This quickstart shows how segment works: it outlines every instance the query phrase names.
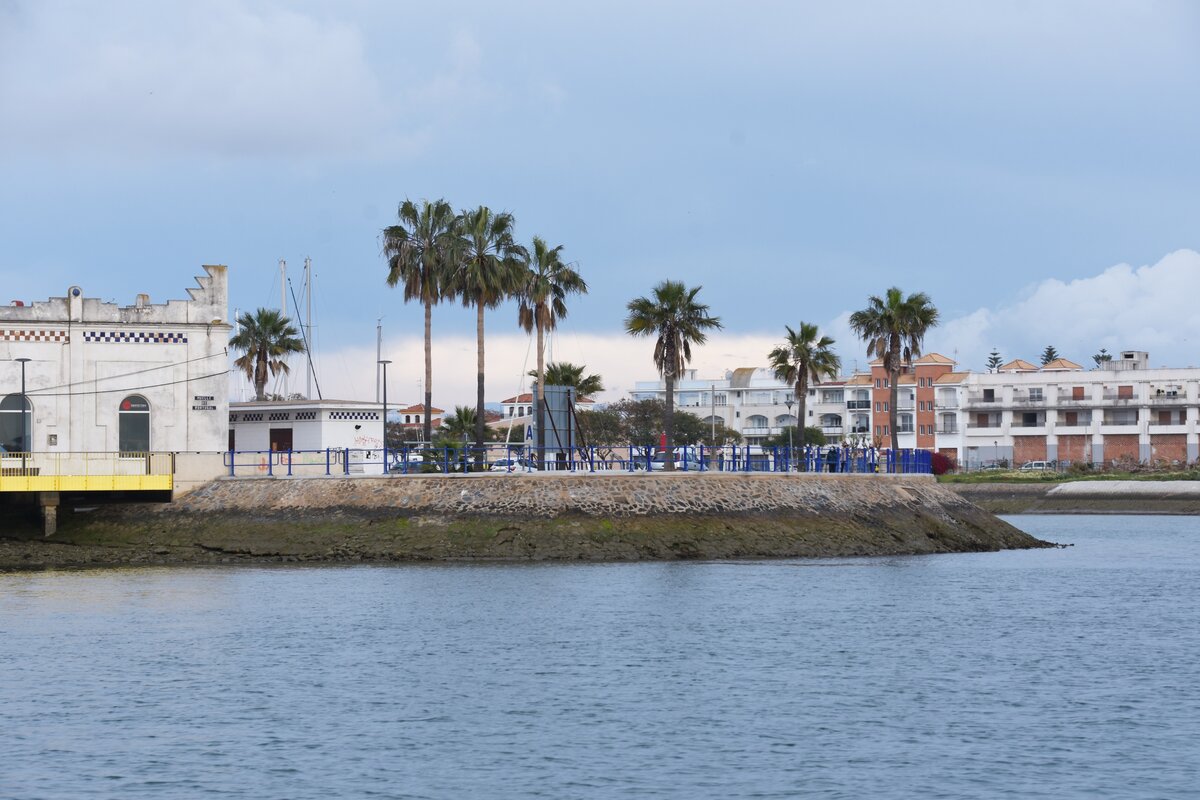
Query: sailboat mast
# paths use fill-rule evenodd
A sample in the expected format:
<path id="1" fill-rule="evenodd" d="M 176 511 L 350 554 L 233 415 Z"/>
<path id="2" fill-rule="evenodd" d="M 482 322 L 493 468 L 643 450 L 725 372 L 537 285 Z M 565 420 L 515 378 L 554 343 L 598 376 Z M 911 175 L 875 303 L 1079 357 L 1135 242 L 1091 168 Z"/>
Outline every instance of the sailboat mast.
<path id="1" fill-rule="evenodd" d="M 312 331 L 312 289 L 311 258 L 305 257 L 305 280 L 306 314 L 305 326 L 310 344 L 306 349 L 306 355 L 308 363 L 308 369 L 306 373 L 306 396 L 311 398 L 312 392 L 312 360 L 311 353 Z"/>

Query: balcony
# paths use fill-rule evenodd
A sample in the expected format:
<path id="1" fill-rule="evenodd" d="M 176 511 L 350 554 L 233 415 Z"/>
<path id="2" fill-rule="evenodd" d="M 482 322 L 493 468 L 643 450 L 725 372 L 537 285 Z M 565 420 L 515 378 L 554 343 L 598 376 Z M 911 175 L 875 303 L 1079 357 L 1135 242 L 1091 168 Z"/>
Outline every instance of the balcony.
<path id="1" fill-rule="evenodd" d="M 1024 407 L 1042 407 L 1046 405 L 1046 399 L 1044 395 L 1033 396 L 1025 395 L 1014 395 L 1013 400 L 1013 405 Z"/>
<path id="2" fill-rule="evenodd" d="M 828 425 L 830 426 L 821 425 L 821 431 L 827 436 L 841 436 L 843 432 L 843 426 L 839 425 Z"/>
<path id="3" fill-rule="evenodd" d="M 959 409 L 960 403 L 957 397 L 940 397 L 936 399 L 935 405 L 937 409 Z"/>
<path id="4" fill-rule="evenodd" d="M 871 408 L 871 400 L 848 400 L 846 404 L 848 410 L 864 410 L 869 411 Z"/>
<path id="5" fill-rule="evenodd" d="M 1151 394 L 1147 399 L 1148 404 L 1154 406 L 1161 406 L 1176 407 L 1189 405 L 1188 398 L 1183 394 L 1164 394 Z"/>
<path id="6" fill-rule="evenodd" d="M 980 422 L 976 420 L 974 421 L 969 421 L 966 426 L 968 430 L 979 429 L 984 429 L 997 430 L 1003 427 L 1000 421 L 994 421 Z"/>
<path id="7" fill-rule="evenodd" d="M 936 432 L 940 435 L 959 434 L 959 428 L 957 424 L 945 424 L 938 427 Z"/>
<path id="8" fill-rule="evenodd" d="M 973 392 L 967 394 L 967 402 L 969 405 L 990 404 L 999 404 L 1003 399 L 999 396 L 993 395 L 989 397 L 981 393 Z"/>
<path id="9" fill-rule="evenodd" d="M 1104 392 L 1103 399 L 1105 403 L 1120 407 L 1134 405 L 1141 403 L 1141 399 L 1135 396 L 1123 395 L 1112 392 Z"/>

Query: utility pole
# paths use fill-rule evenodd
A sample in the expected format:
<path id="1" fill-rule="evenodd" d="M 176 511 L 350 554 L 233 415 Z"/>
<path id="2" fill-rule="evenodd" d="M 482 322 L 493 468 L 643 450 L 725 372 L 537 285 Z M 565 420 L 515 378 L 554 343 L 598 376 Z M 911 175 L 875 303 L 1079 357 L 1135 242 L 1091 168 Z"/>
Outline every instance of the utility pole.
<path id="1" fill-rule="evenodd" d="M 383 392 L 382 397 L 383 415 L 383 444 L 382 448 L 383 462 L 383 474 L 388 475 L 388 469 L 387 426 L 387 389 L 386 376 L 387 366 L 392 361 L 380 359 L 377 365 L 382 367 L 383 379 Z"/>
<path id="2" fill-rule="evenodd" d="M 32 359 L 25 357 L 15 359 L 21 366 L 21 426 L 22 456 L 22 475 L 27 476 L 27 454 L 32 451 L 31 425 L 29 423 L 29 411 L 26 390 L 26 364 Z"/>
<path id="3" fill-rule="evenodd" d="M 380 372 L 378 364 L 382 363 L 382 316 L 377 321 L 377 365 L 376 386 L 376 401 L 380 401 Z"/>

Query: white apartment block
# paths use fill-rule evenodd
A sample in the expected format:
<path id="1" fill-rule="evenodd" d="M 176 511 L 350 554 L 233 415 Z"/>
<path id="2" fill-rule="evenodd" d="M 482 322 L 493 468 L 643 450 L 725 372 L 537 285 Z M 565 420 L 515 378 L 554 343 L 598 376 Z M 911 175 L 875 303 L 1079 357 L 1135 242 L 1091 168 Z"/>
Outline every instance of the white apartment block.
<path id="1" fill-rule="evenodd" d="M 1064 358 L 1039 366 L 1017 358 L 992 373 L 956 371 L 953 360 L 933 352 L 906 366 L 898 384 L 897 417 L 900 447 L 937 450 L 967 468 L 1002 461 L 1018 465 L 1027 461 L 1089 462 L 1194 463 L 1200 458 L 1200 368 L 1150 368 L 1147 352 L 1125 350 L 1101 368 L 1088 370 Z M 714 418 L 753 443 L 797 424 L 798 408 L 785 405 L 794 392 L 763 367 L 729 370 L 723 379 L 700 379 L 690 369 L 676 384 L 676 406 L 708 422 Z M 890 390 L 879 362 L 873 362 L 871 371 L 809 388 L 806 425 L 820 427 L 830 441 L 859 437 L 868 444 L 888 446 Z M 638 382 L 630 394 L 633 399 L 665 398 L 662 380 Z"/>
<path id="2" fill-rule="evenodd" d="M 798 426 L 799 407 L 795 402 L 794 387 L 779 381 L 770 369 L 749 367 L 730 370 L 721 378 L 698 378 L 695 370 L 686 370 L 684 375 L 675 381 L 675 405 L 677 409 L 694 414 L 708 425 L 714 421 L 742 435 L 746 443 L 755 444 L 770 436 L 788 432 L 786 428 Z M 832 381 L 810 387 L 808 391 L 805 427 L 819 427 L 830 442 L 839 441 L 846 432 L 846 407 L 844 382 Z M 635 400 L 650 399 L 666 400 L 665 382 L 660 379 L 656 381 L 638 381 L 629 395 Z"/>

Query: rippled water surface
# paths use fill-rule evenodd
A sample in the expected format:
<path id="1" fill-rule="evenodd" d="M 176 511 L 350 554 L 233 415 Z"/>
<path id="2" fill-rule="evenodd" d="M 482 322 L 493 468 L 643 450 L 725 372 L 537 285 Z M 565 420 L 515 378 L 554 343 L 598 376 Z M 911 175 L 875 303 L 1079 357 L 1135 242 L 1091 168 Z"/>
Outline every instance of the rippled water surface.
<path id="1" fill-rule="evenodd" d="M 1180 517 L 1018 517 L 1012 521 L 1040 536 L 1077 545 L 1069 549 L 955 556 L 761 562 L 137 570 L 0 575 L 0 798 L 672 797 L 1173 798 L 1200 796 L 1200 520 Z"/>

